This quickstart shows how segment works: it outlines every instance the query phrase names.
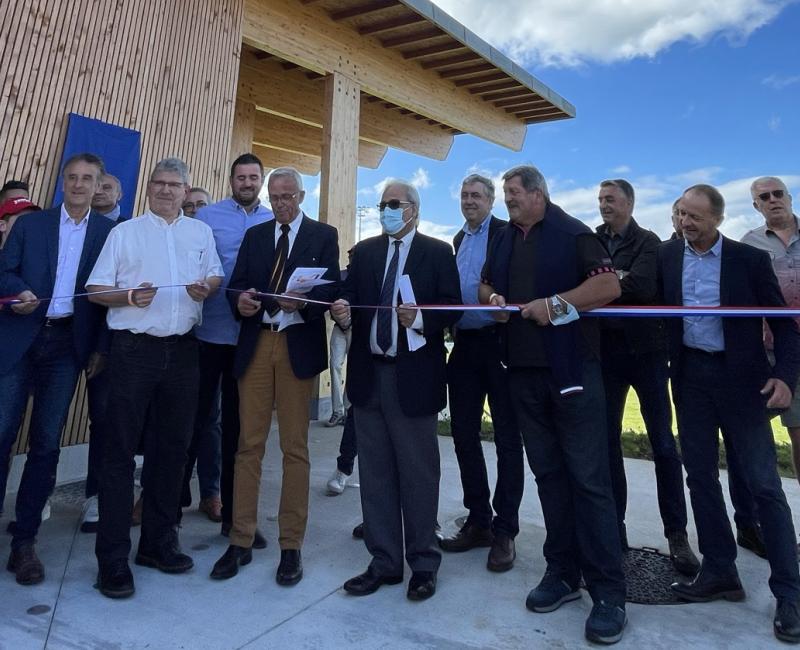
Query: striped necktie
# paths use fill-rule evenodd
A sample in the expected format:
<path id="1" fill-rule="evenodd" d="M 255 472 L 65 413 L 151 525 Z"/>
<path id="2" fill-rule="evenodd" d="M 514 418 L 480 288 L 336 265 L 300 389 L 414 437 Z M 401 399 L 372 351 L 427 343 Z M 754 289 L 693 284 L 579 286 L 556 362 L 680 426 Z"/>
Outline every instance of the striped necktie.
<path id="1" fill-rule="evenodd" d="M 380 295 L 379 304 L 383 307 L 391 307 L 395 290 L 396 278 L 398 269 L 400 240 L 393 241 L 395 249 L 389 264 L 384 280 Z M 379 347 L 383 350 L 384 354 L 389 350 L 392 344 L 392 319 L 394 316 L 394 310 L 389 308 L 382 308 L 378 310 L 376 329 L 376 340 Z"/>

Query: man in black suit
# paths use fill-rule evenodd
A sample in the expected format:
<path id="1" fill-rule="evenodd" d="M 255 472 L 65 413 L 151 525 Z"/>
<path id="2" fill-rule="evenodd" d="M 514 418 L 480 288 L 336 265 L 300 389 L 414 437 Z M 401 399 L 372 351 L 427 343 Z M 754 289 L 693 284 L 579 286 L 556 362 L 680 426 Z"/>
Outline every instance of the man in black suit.
<path id="1" fill-rule="evenodd" d="M 451 246 L 416 231 L 420 204 L 417 189 L 402 180 L 388 181 L 379 206 L 384 234 L 360 242 L 355 248 L 341 297 L 331 308 L 332 317 L 345 329 L 352 327 L 352 341 L 348 361 L 346 390 L 354 407 L 359 458 L 365 545 L 373 558 L 366 572 L 347 581 L 343 588 L 352 595 L 368 595 L 384 584 L 397 584 L 403 580 L 403 540 L 406 559 L 412 571 L 407 593 L 410 600 L 424 600 L 435 594 L 436 577 L 441 558 L 435 534 L 440 474 L 438 443 L 436 435 L 437 414 L 446 405 L 446 372 L 443 330 L 458 319 L 460 311 L 421 311 L 397 298 L 403 276 L 408 276 L 416 304 L 460 304 L 461 298 L 458 274 Z M 350 304 L 383 306 L 376 308 L 350 309 Z"/>
<path id="2" fill-rule="evenodd" d="M 767 410 L 788 408 L 800 369 L 800 333 L 791 318 L 767 318 L 775 340 L 775 367 L 770 366 L 763 343 L 762 318 L 689 317 L 668 319 L 670 366 L 682 452 L 703 561 L 701 571 L 690 584 L 676 583 L 671 587 L 680 598 L 696 603 L 719 599 L 742 600 L 745 596 L 735 565 L 736 547 L 718 479 L 718 430 L 741 461 L 741 469 L 756 501 L 771 569 L 770 587 L 777 600 L 773 633 L 783 641 L 800 642 L 800 584 L 792 519 L 776 468 L 776 454 Z M 658 250 L 659 283 L 663 304 L 691 306 L 785 307 L 785 303 L 767 253 L 721 236 L 717 230 L 724 216 L 724 198 L 710 185 L 695 185 L 684 191 L 679 207 L 684 240 L 670 241 Z"/>
<path id="3" fill-rule="evenodd" d="M 102 364 L 99 348 L 106 309 L 90 303 L 85 296 L 72 298 L 73 294 L 84 292 L 87 279 L 113 225 L 111 221 L 91 210 L 90 203 L 104 169 L 102 160 L 93 154 L 77 154 L 65 163 L 63 171 L 64 203 L 56 208 L 24 215 L 18 219 L 0 255 L 0 296 L 16 295 L 22 302 L 0 312 L 0 465 L 0 485 L 5 485 L 8 455 L 22 420 L 30 391 L 35 392 L 30 431 L 30 448 L 17 497 L 16 524 L 8 567 L 21 585 L 35 584 L 44 580 L 44 568 L 34 550 L 43 507 L 55 484 L 60 448 L 60 438 L 80 371 L 87 367 L 87 377 L 95 376 Z"/>
<path id="4" fill-rule="evenodd" d="M 339 264 L 338 240 L 335 228 L 308 218 L 299 207 L 305 197 L 299 172 L 291 168 L 277 168 L 271 174 L 268 181 L 269 200 L 276 219 L 252 227 L 245 233 L 229 285 L 229 300 L 235 314 L 242 322 L 232 373 L 239 381 L 241 427 L 234 473 L 233 523 L 230 535 L 230 546 L 213 568 L 211 578 L 224 579 L 236 575 L 239 566 L 249 563 L 257 522 L 261 467 L 274 404 L 277 410 L 280 444 L 283 455 L 283 475 L 278 522 L 281 559 L 275 577 L 279 585 L 295 585 L 302 577 L 301 548 L 307 524 L 310 464 L 308 453 L 308 411 L 315 377 L 327 367 L 325 306 L 294 299 L 259 298 L 259 293 L 283 294 L 294 269 L 305 267 L 325 267 L 325 278 L 333 282 L 312 289 L 307 298 L 330 302 L 338 292 Z"/>
<path id="5" fill-rule="evenodd" d="M 442 540 L 441 546 L 444 551 L 459 552 L 478 547 L 491 547 L 487 560 L 487 568 L 498 573 L 512 568 L 516 556 L 514 540 L 519 531 L 518 512 L 523 493 L 524 475 L 522 440 L 511 406 L 507 374 L 503 364 L 497 323 L 489 312 L 466 311 L 453 328 L 454 345 L 447 365 L 452 437 L 460 470 L 464 505 L 470 511 L 467 520 L 454 536 Z M 463 180 L 461 191 L 461 209 L 465 219 L 464 227 L 455 235 L 454 244 L 463 300 L 468 304 L 477 304 L 481 273 L 489 244 L 498 231 L 508 224 L 491 214 L 495 193 L 493 181 L 474 173 Z M 492 502 L 480 435 L 482 418 L 488 395 L 497 459 L 497 478 Z"/>

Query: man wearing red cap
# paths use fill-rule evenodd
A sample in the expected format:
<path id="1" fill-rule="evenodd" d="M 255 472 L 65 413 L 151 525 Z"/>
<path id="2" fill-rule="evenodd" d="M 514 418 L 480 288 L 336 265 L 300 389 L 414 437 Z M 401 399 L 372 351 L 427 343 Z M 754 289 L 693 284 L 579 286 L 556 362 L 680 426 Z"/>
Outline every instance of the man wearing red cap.
<path id="1" fill-rule="evenodd" d="M 0 249 L 4 245 L 17 218 L 23 214 L 40 210 L 41 209 L 28 199 L 23 197 L 7 199 L 0 204 Z"/>

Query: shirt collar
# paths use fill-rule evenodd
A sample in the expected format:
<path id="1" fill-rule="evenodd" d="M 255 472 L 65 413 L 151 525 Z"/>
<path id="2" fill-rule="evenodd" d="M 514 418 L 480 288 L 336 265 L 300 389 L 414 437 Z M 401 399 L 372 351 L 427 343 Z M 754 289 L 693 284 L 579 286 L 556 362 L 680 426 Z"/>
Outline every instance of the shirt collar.
<path id="1" fill-rule="evenodd" d="M 104 213 L 104 216 L 115 222 L 119 219 L 120 214 L 121 210 L 120 209 L 120 205 L 117 203 L 113 209 L 107 213 Z"/>
<path id="2" fill-rule="evenodd" d="M 684 239 L 685 250 L 689 251 L 693 254 L 699 257 L 706 255 L 712 255 L 718 258 L 721 254 L 723 237 L 719 232 L 717 239 L 714 245 L 706 251 L 702 253 L 695 250 L 688 240 Z"/>
<path id="3" fill-rule="evenodd" d="M 233 197 L 230 197 L 230 200 L 233 204 L 237 210 L 241 210 L 243 212 L 248 216 L 255 215 L 259 210 L 263 208 L 259 197 L 256 202 L 253 206 L 249 211 L 243 206 L 236 201 Z"/>
<path id="4" fill-rule="evenodd" d="M 288 224 L 292 233 L 296 235 L 299 231 L 300 226 L 302 222 L 304 215 L 301 210 L 296 217 Z M 276 232 L 280 232 L 281 225 L 276 219 Z"/>
<path id="5" fill-rule="evenodd" d="M 70 216 L 67 211 L 64 204 L 62 202 L 60 213 L 60 223 L 65 225 L 68 221 L 72 221 L 73 225 L 80 227 L 87 223 L 91 212 L 91 208 L 88 209 L 83 220 L 79 224 L 75 224 L 74 220 Z"/>
<path id="6" fill-rule="evenodd" d="M 172 223 L 168 223 L 164 218 L 154 213 L 148 209 L 144 216 L 148 217 L 150 221 L 159 227 L 166 228 L 174 225 L 181 221 L 188 218 L 184 214 L 182 209 L 179 215 Z"/>
<path id="7" fill-rule="evenodd" d="M 479 225 L 477 229 L 473 231 L 470 227 L 468 222 L 465 221 L 464 225 L 462 227 L 463 232 L 467 235 L 474 235 L 483 234 L 489 227 L 491 221 L 492 215 L 490 212 Z"/>
<path id="8" fill-rule="evenodd" d="M 621 240 L 625 238 L 631 226 L 630 220 L 623 230 L 619 233 L 615 233 L 608 224 L 604 225 L 604 233 L 609 239 L 613 239 L 617 238 Z"/>
<path id="9" fill-rule="evenodd" d="M 410 246 L 416 232 L 416 227 L 413 227 L 408 233 L 398 240 L 390 235 L 386 235 L 389 241 L 390 249 L 392 242 L 396 241 L 400 241 L 403 248 Z"/>
<path id="10" fill-rule="evenodd" d="M 795 225 L 795 232 L 793 237 L 797 237 L 800 233 L 800 227 L 798 227 L 798 220 L 797 216 L 793 214 Z M 765 224 L 764 228 L 766 233 L 770 233 L 774 235 L 777 233 L 768 227 L 769 226 Z"/>

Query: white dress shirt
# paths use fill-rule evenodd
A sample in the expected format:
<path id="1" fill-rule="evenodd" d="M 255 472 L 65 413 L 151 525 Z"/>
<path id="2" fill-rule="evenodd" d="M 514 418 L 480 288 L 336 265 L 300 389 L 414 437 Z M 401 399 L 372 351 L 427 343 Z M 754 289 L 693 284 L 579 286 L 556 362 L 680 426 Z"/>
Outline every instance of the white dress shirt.
<path id="1" fill-rule="evenodd" d="M 181 215 L 170 224 L 149 210 L 143 216 L 116 225 L 108 237 L 88 281 L 87 285 L 100 285 L 134 289 L 144 282 L 150 282 L 154 286 L 185 285 L 214 276 L 224 277 L 211 228 L 204 223 Z M 111 330 L 128 330 L 160 337 L 188 333 L 202 318 L 202 302 L 196 302 L 188 294 L 185 286 L 159 289 L 149 307 L 123 306 L 109 308 L 107 321 Z"/>
<path id="2" fill-rule="evenodd" d="M 50 318 L 61 318 L 71 316 L 74 310 L 72 296 L 75 292 L 76 288 L 77 275 L 88 225 L 90 209 L 78 224 L 70 216 L 62 203 L 59 224 L 58 253 L 55 282 L 52 295 L 58 299 L 50 301 L 46 316 Z"/>
<path id="3" fill-rule="evenodd" d="M 287 261 L 289 257 L 303 218 L 302 210 L 289 224 L 288 242 Z M 277 311 L 273 317 L 265 310 L 262 317 L 262 323 L 273 323 L 277 324 L 281 322 L 283 315 L 283 310 Z M 277 249 L 278 240 L 282 234 L 281 225 L 276 219 L 275 224 L 274 245 Z M 299 313 L 294 312 L 295 315 L 293 319 L 294 322 L 304 322 Z M 286 270 L 286 262 L 283 269 Z"/>
<path id="4" fill-rule="evenodd" d="M 415 227 L 400 240 L 397 272 L 392 297 L 392 305 L 397 307 L 399 280 L 403 273 L 413 239 L 416 233 Z M 370 347 L 373 354 L 384 356 L 384 351 L 380 347 L 377 342 L 377 309 L 372 321 L 370 333 Z M 394 312 L 391 320 L 392 336 L 392 343 L 385 356 L 397 356 L 397 341 L 399 326 L 398 317 Z M 386 235 L 389 242 L 384 270 L 384 281 L 395 249 L 393 242 L 399 241 L 391 236 Z M 412 326 L 413 329 L 422 329 L 422 320 L 421 311 L 418 311 Z"/>

